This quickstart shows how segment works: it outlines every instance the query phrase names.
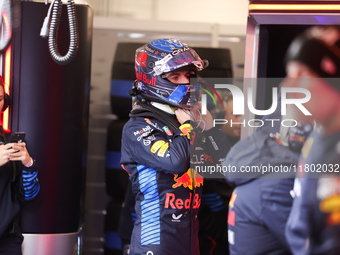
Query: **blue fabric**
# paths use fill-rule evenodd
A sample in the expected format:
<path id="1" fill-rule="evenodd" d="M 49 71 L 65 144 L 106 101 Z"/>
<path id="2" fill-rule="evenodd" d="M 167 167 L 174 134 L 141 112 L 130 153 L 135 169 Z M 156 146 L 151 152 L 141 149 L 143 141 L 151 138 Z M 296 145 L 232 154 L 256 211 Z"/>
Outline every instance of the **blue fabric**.
<path id="1" fill-rule="evenodd" d="M 309 138 L 306 142 L 308 144 L 307 149 L 303 151 L 299 160 L 299 164 L 303 171 L 299 171 L 295 181 L 294 192 L 294 200 L 290 215 L 286 227 L 286 237 L 291 249 L 294 254 L 340 254 L 340 223 L 329 221 L 330 217 L 335 214 L 340 208 L 339 200 L 332 200 L 332 197 L 339 197 L 340 193 L 338 189 L 333 187 L 338 187 L 340 182 L 340 173 L 333 172 L 325 173 L 307 171 L 305 167 L 310 167 L 314 165 L 316 170 L 318 165 L 334 166 L 340 163 L 338 148 L 340 140 L 340 132 L 328 137 L 322 136 L 316 132 L 312 132 Z M 322 204 L 328 201 L 332 201 L 332 210 L 321 211 Z"/>
<path id="2" fill-rule="evenodd" d="M 136 217 L 136 213 L 131 213 L 132 218 L 133 222 L 135 222 L 137 218 Z"/>
<path id="3" fill-rule="evenodd" d="M 223 201 L 222 202 L 221 196 L 217 193 L 211 193 L 209 194 L 202 194 L 202 202 L 203 202 L 208 205 L 211 211 L 216 212 L 220 211 L 226 208 Z"/>
<path id="4" fill-rule="evenodd" d="M 160 213 L 159 196 L 158 192 L 156 176 L 157 170 L 141 165 L 138 165 L 137 168 L 139 175 L 140 190 L 144 195 L 144 201 L 141 202 L 141 245 L 156 244 L 160 244 Z"/>
<path id="5" fill-rule="evenodd" d="M 39 192 L 40 190 L 40 185 L 37 177 L 38 173 L 37 171 L 29 172 L 28 172 L 25 170 L 22 171 L 23 185 L 24 191 L 26 200 L 30 200 L 34 198 Z"/>
<path id="6" fill-rule="evenodd" d="M 238 187 L 234 191 L 234 199 L 229 208 L 229 218 L 228 223 L 229 235 L 233 235 L 233 244 L 229 243 L 230 254 L 249 254 L 249 250 L 253 254 L 290 254 L 288 246 L 285 239 L 285 225 L 290 212 L 292 201 L 290 191 L 293 187 L 294 179 L 263 178 L 256 179 L 249 183 Z"/>
<path id="7" fill-rule="evenodd" d="M 32 199 L 39 193 L 40 189 L 40 185 L 38 184 L 36 184 L 36 188 L 34 189 L 29 192 L 25 192 L 25 199 L 28 200 Z"/>

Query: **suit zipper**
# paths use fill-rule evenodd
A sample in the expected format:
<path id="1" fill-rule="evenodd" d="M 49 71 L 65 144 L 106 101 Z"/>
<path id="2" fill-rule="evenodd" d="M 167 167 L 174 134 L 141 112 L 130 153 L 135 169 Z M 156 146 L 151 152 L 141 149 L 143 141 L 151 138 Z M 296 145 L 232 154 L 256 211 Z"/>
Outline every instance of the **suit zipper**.
<path id="1" fill-rule="evenodd" d="M 189 253 L 190 255 L 192 254 L 193 240 L 193 221 L 192 217 L 193 217 L 192 213 L 193 209 L 194 199 L 196 187 L 195 178 L 192 178 L 193 188 L 193 190 L 191 192 L 191 198 L 189 215 L 190 219 L 190 251 L 189 249 L 190 253 Z M 195 176 L 194 173 L 195 175 L 194 169 L 190 168 L 191 174 L 191 176 Z"/>

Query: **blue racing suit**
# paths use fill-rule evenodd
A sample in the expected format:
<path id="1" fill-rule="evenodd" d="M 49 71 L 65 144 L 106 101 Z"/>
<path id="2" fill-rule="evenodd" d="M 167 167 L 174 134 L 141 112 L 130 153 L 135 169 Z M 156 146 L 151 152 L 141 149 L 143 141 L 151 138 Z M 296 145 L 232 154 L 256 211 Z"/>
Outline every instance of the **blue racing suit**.
<path id="1" fill-rule="evenodd" d="M 294 198 L 292 209 L 286 227 L 286 237 L 293 254 L 340 254 L 340 167 L 339 169 L 340 161 L 339 157 L 340 149 L 340 132 L 330 136 L 323 136 L 314 131 L 306 142 L 302 150 L 297 169 L 297 173 L 292 194 Z"/>
<path id="2" fill-rule="evenodd" d="M 281 145 L 271 138 L 268 133 L 261 130 L 244 140 L 235 145 L 228 154 L 225 162 L 229 165 L 236 166 L 237 171 L 233 174 L 228 173 L 228 181 L 234 183 L 236 187 L 232 195 L 229 205 L 228 228 L 230 254 L 290 254 L 284 231 L 291 207 L 292 199 L 290 192 L 293 188 L 294 178 L 294 167 L 297 163 L 298 159 L 298 153 L 294 153 L 286 147 Z M 287 169 L 291 168 L 292 173 L 284 173 L 279 170 L 281 166 Z M 255 170 L 252 172 L 242 172 L 246 167 Z M 279 172 L 271 172 L 269 167 L 275 168 Z M 261 172 L 267 167 L 267 173 Z"/>
<path id="3" fill-rule="evenodd" d="M 155 118 L 149 117 L 130 117 L 123 130 L 122 138 L 121 159 L 122 167 L 129 173 L 135 200 L 136 220 L 132 235 L 130 247 L 130 254 L 157 255 L 176 254 L 199 255 L 198 232 L 198 220 L 197 215 L 201 202 L 201 196 L 203 184 L 203 176 L 195 172 L 190 166 L 190 146 L 202 154 L 208 151 L 215 155 L 209 155 L 218 160 L 225 157 L 227 150 L 225 150 L 227 144 L 225 134 L 216 128 L 201 132 L 193 128 L 189 121 L 180 126 L 175 132 L 170 131 L 169 127 Z M 211 158 L 207 155 L 202 157 L 203 161 Z"/>
<path id="4" fill-rule="evenodd" d="M 299 158 L 299 154 L 280 144 L 274 139 L 269 136 L 269 134 L 278 132 L 280 128 L 279 121 L 273 124 L 269 122 L 265 122 L 263 126 L 258 128 L 254 134 L 234 145 L 226 157 L 224 165 L 234 167 L 234 171 L 228 171 L 226 174 L 227 180 L 236 186 L 229 203 L 228 228 L 228 237 L 230 254 L 266 254 L 277 255 L 290 254 L 289 247 L 285 238 L 285 227 L 291 207 L 293 199 L 290 194 L 294 184 L 295 168 Z M 281 118 L 280 107 L 274 113 L 268 116 L 264 116 L 263 120 L 268 119 L 276 119 Z"/>

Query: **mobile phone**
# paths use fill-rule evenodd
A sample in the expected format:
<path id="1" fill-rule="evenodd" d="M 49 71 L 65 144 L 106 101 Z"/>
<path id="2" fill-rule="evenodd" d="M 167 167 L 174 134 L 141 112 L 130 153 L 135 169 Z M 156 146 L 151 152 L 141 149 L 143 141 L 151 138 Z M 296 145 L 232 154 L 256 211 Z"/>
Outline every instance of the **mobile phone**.
<path id="1" fill-rule="evenodd" d="M 24 141 L 26 134 L 25 132 L 15 132 L 11 134 L 9 141 L 12 143 L 16 143 L 21 140 L 22 141 Z"/>

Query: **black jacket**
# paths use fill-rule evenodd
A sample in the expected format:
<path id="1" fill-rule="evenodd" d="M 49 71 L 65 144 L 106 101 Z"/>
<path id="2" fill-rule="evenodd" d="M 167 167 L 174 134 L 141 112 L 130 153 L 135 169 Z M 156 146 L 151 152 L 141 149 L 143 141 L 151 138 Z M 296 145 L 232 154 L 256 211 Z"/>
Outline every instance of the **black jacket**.
<path id="1" fill-rule="evenodd" d="M 18 213 L 20 209 L 21 204 L 25 203 L 30 200 L 34 198 L 38 193 L 40 188 L 37 177 L 37 166 L 34 161 L 34 163 L 31 167 L 27 168 L 22 165 L 21 162 L 15 162 L 11 162 L 11 161 L 0 167 L 0 232 L 0 236 L 2 236 L 8 232 L 12 227 L 13 221 L 15 217 Z M 13 170 L 15 164 L 16 176 L 13 182 Z M 3 136 L 0 136 L 0 142 L 5 143 Z"/>

